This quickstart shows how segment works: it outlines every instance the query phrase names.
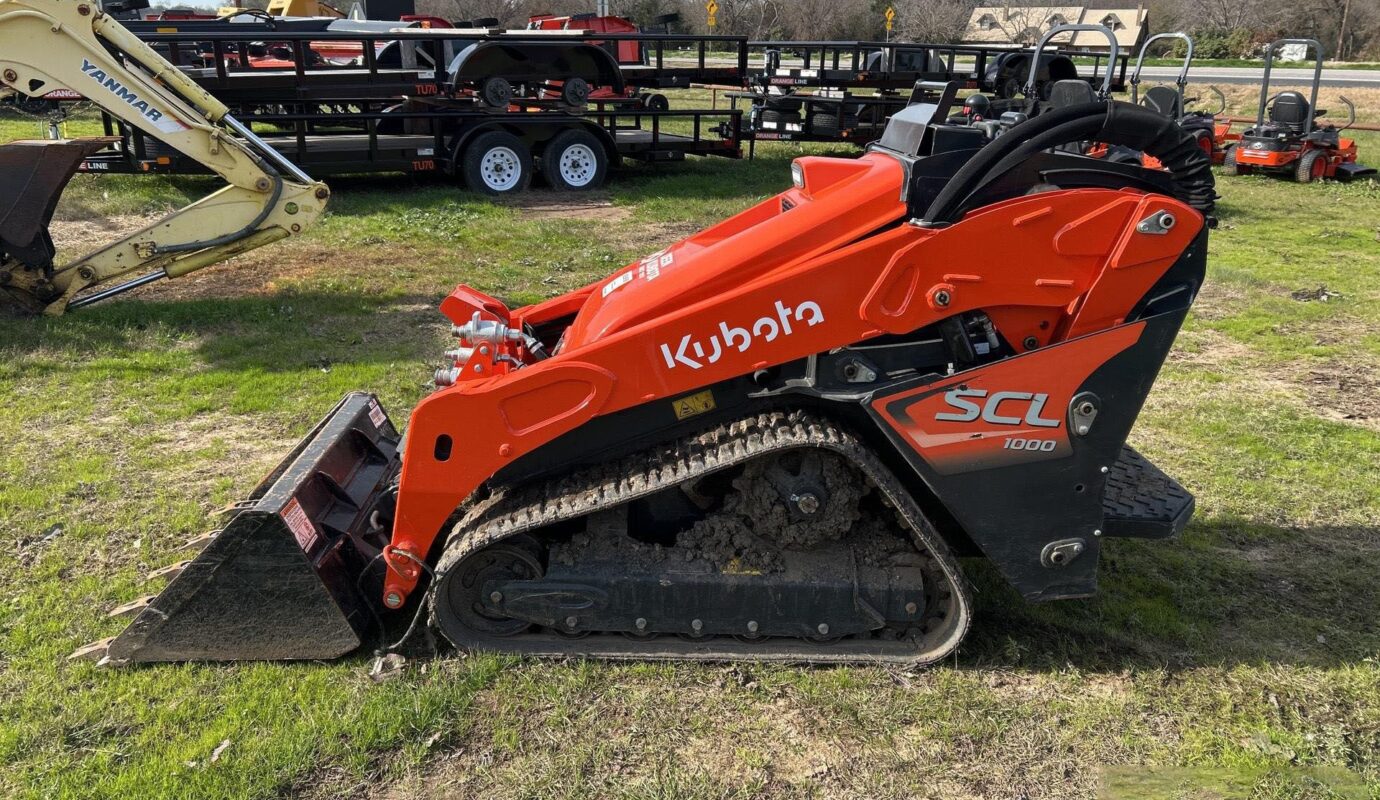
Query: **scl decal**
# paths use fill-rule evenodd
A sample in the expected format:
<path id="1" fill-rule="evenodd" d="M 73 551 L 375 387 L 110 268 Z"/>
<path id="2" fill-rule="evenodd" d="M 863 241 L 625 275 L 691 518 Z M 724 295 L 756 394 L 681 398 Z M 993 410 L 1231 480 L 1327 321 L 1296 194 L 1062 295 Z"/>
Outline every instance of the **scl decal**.
<path id="1" fill-rule="evenodd" d="M 1023 424 L 1035 427 L 1056 428 L 1062 423 L 1059 419 L 1048 419 L 1041 416 L 1049 394 L 1011 391 L 1001 391 L 990 393 L 983 389 L 969 389 L 960 387 L 947 391 L 944 396 L 945 403 L 961 413 L 941 412 L 935 415 L 936 420 L 954 422 L 971 422 L 980 418 L 989 423 L 1014 426 Z M 1002 403 L 1013 403 L 1028 402 L 1024 416 L 1013 416 L 1011 411 L 1003 412 Z M 971 400 L 985 400 L 981 405 Z"/>
<path id="2" fill-rule="evenodd" d="M 707 344 L 689 334 L 682 337 L 674 349 L 667 343 L 660 344 L 660 349 L 669 370 L 681 365 L 700 370 L 705 364 L 715 364 L 728 348 L 735 348 L 741 353 L 745 353 L 759 339 L 771 342 L 782 336 L 790 336 L 795 332 L 792 322 L 803 322 L 808 328 L 823 323 L 824 316 L 818 303 L 807 300 L 791 308 L 777 300 L 775 304 L 775 314 L 761 317 L 746 327 L 730 327 L 727 322 L 719 322 L 717 333 L 710 334 Z"/>

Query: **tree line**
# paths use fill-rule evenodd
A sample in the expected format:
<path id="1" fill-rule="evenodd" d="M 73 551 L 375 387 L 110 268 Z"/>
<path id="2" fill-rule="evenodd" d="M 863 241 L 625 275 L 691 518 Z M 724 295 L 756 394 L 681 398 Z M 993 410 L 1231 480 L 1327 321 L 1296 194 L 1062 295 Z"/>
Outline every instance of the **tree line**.
<path id="1" fill-rule="evenodd" d="M 1283 36 L 1315 38 L 1323 43 L 1327 57 L 1336 60 L 1380 60 L 1380 0 L 1149 0 L 1148 7 L 1151 32 L 1182 30 L 1193 34 L 1199 55 L 1209 58 L 1251 58 L 1259 55 L 1263 44 Z M 958 42 L 974 7 L 989 4 L 970 0 L 719 0 L 714 32 L 767 40 L 882 40 L 886 35 L 883 16 L 888 5 L 897 11 L 891 38 L 907 41 Z M 575 14 L 595 11 L 595 0 L 418 0 L 418 11 L 454 20 L 496 18 L 504 26 L 521 27 L 533 13 Z M 704 0 L 610 0 L 612 12 L 641 23 L 669 13 L 680 14 L 672 29 L 677 32 L 709 33 Z M 1127 0 L 1097 4 L 1101 7 L 1129 7 Z"/>

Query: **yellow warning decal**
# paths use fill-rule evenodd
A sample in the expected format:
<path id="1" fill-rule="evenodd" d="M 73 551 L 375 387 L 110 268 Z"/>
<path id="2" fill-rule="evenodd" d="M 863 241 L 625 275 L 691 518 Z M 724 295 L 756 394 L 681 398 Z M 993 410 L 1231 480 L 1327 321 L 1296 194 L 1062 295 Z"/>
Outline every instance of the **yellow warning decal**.
<path id="1" fill-rule="evenodd" d="M 677 417 L 681 420 L 713 410 L 716 406 L 711 390 L 706 390 L 701 392 L 671 401 Z"/>

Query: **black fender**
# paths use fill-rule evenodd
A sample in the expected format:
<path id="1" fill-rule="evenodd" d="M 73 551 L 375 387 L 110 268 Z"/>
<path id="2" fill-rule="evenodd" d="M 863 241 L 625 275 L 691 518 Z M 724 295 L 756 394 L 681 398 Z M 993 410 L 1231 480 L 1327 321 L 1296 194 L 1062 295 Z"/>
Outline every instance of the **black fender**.
<path id="1" fill-rule="evenodd" d="M 451 85 L 476 84 L 492 76 L 502 77 L 513 83 L 560 81 L 575 77 L 583 78 L 593 87 L 609 87 L 616 92 L 622 92 L 625 87 L 623 76 L 614 58 L 605 50 L 595 45 L 579 42 L 516 42 L 480 41 L 466 47 L 454 56 L 447 70 Z"/>

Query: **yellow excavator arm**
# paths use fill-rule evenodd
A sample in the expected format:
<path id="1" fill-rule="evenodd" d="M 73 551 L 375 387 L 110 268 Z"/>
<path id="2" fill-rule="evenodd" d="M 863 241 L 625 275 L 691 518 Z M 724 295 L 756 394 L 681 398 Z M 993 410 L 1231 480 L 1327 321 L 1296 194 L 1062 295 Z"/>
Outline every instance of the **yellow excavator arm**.
<path id="1" fill-rule="evenodd" d="M 109 143 L 108 139 L 31 141 L 0 145 L 0 288 L 19 309 L 56 315 L 164 277 L 177 277 L 308 229 L 323 212 L 330 190 L 276 152 L 230 115 L 226 107 L 90 1 L 81 0 L 0 0 L 0 91 L 38 98 L 64 88 L 91 100 L 112 115 L 200 162 L 230 185 L 112 244 L 65 264 L 56 265 L 47 226 L 58 196 L 83 158 Z M 100 291 L 92 288 L 120 278 L 123 282 Z"/>

